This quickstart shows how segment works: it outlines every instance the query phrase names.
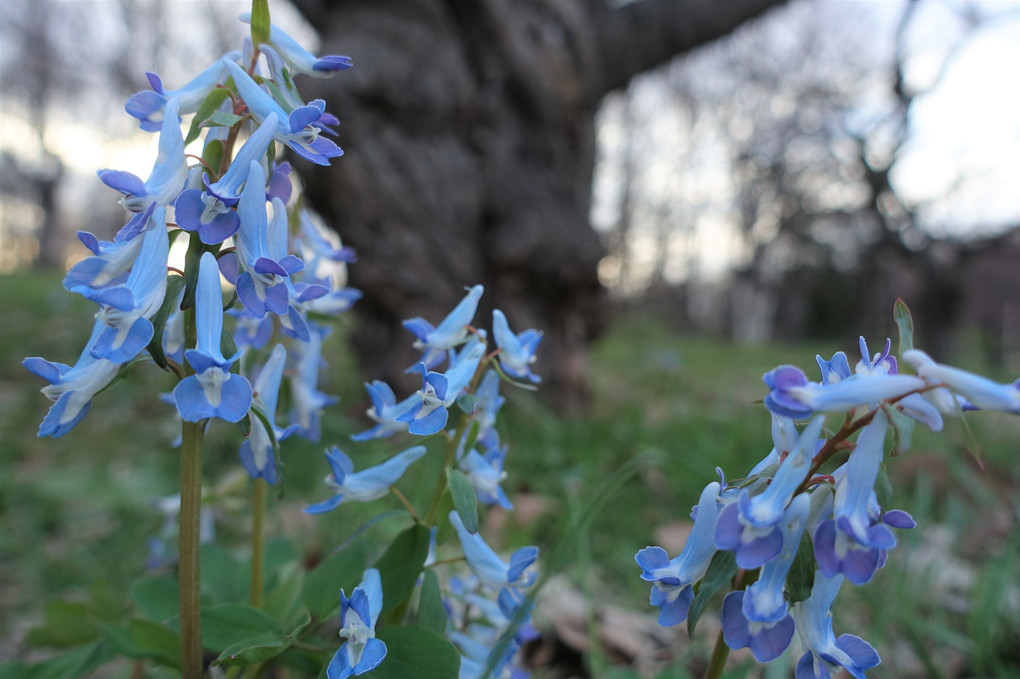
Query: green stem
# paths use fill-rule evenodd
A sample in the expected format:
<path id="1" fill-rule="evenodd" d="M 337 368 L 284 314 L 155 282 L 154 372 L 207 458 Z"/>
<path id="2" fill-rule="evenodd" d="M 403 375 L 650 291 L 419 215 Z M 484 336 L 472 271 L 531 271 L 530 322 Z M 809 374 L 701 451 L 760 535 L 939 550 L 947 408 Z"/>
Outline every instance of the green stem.
<path id="1" fill-rule="evenodd" d="M 250 602 L 253 607 L 261 608 L 263 604 L 263 579 L 265 546 L 264 533 L 264 522 L 266 507 L 266 500 L 268 484 L 261 478 L 256 478 L 254 484 L 251 569 L 250 588 Z"/>
<path id="2" fill-rule="evenodd" d="M 722 630 L 720 630 L 718 634 L 704 679 L 720 679 L 728 656 L 729 649 L 725 642 Z"/>
<path id="3" fill-rule="evenodd" d="M 200 537 L 201 489 L 203 424 L 184 421 L 182 426 L 180 523 L 179 544 L 179 608 L 181 651 L 181 670 L 183 679 L 201 679 L 203 672 L 201 636 L 200 583 L 200 562 L 199 557 Z"/>
<path id="4" fill-rule="evenodd" d="M 454 466 L 456 455 L 457 447 L 471 419 L 469 415 L 462 414 L 455 432 L 452 438 L 448 440 L 447 453 L 432 499 L 422 523 L 429 528 L 435 526 L 436 515 L 448 482 L 446 471 Z"/>

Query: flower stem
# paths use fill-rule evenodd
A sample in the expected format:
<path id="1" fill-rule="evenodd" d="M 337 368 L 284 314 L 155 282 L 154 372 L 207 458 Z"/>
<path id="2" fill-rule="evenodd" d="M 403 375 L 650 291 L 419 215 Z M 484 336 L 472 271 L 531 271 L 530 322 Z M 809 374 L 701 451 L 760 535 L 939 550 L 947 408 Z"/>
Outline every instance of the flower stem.
<path id="1" fill-rule="evenodd" d="M 250 586 L 250 602 L 253 607 L 261 608 L 263 603 L 263 579 L 265 546 L 264 533 L 264 522 L 266 507 L 266 500 L 268 484 L 261 478 L 256 478 L 254 484 L 251 569 Z"/>
<path id="2" fill-rule="evenodd" d="M 703 679 L 720 679 L 728 656 L 729 649 L 725 642 L 722 630 L 720 630 L 717 637 L 709 663 Z"/>
<path id="3" fill-rule="evenodd" d="M 200 561 L 199 557 L 200 539 L 201 488 L 203 424 L 184 421 L 182 427 L 181 464 L 181 483 L 179 549 L 179 608 L 181 651 L 181 670 L 183 679 L 201 679 L 203 671 L 201 636 L 200 583 Z"/>
<path id="4" fill-rule="evenodd" d="M 447 488 L 447 478 L 446 471 L 454 466 L 456 459 L 457 447 L 471 419 L 469 415 L 462 413 L 455 432 L 452 438 L 448 440 L 446 457 L 434 493 L 423 522 L 426 527 L 430 528 L 435 525 L 436 517 L 443 494 Z"/>

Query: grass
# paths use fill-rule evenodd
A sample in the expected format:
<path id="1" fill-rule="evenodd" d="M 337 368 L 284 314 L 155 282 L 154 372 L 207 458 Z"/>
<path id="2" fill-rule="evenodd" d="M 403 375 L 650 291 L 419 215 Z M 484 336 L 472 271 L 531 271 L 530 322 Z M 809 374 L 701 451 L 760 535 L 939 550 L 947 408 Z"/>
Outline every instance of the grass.
<path id="1" fill-rule="evenodd" d="M 594 487 L 635 458 L 638 470 L 583 530 L 567 573 L 594 601 L 649 613 L 647 585 L 638 579 L 633 553 L 659 540 L 659 529 L 684 523 L 703 486 L 722 468 L 728 479 L 741 476 L 770 449 L 769 416 L 757 402 L 764 393 L 760 374 L 783 362 L 811 369 L 815 353 L 851 352 L 855 342 L 740 347 L 714 338 L 680 337 L 656 321 L 636 318 L 621 322 L 593 348 L 590 361 L 591 403 L 583 414 L 560 419 L 532 393 L 510 389 L 500 417 L 501 439 L 509 444 L 507 489 L 519 508 L 502 527 L 501 540 L 506 545 L 537 544 L 547 556 L 564 534 L 564 524 L 583 514 Z M 92 305 L 64 291 L 54 276 L 23 274 L 4 278 L 0 330 L 0 639 L 0 661 L 25 657 L 25 630 L 42 619 L 45 602 L 58 598 L 80 599 L 100 591 L 126 605 L 122 586 L 146 569 L 146 539 L 160 532 L 163 521 L 152 499 L 176 493 L 177 455 L 168 442 L 177 434 L 172 409 L 159 401 L 159 392 L 171 390 L 173 382 L 151 366 L 143 366 L 97 398 L 91 413 L 72 433 L 58 440 L 38 440 L 34 433 L 49 403 L 37 393 L 41 383 L 19 365 L 26 354 L 73 363 L 91 324 Z M 850 631 L 871 641 L 882 653 L 886 677 L 1016 676 L 1020 673 L 1020 591 L 1019 468 L 1015 463 L 1020 433 L 1020 418 L 981 412 L 968 418 L 981 447 L 980 464 L 967 450 L 968 434 L 952 420 L 940 437 L 917 429 L 911 452 L 886 464 L 894 489 L 894 505 L 912 512 L 920 528 L 903 532 L 886 568 L 866 588 L 845 587 L 838 603 L 836 633 Z M 306 563 L 320 559 L 378 511 L 379 505 L 344 505 L 344 510 L 315 520 L 300 512 L 302 505 L 325 498 L 322 446 L 294 440 L 285 444 L 286 496 L 272 507 L 269 533 L 291 535 Z M 205 478 L 217 485 L 218 542 L 234 546 L 247 529 L 243 513 L 245 484 L 230 481 L 237 468 L 238 437 L 234 428 L 219 424 L 209 431 Z M 340 443 L 364 426 L 360 413 L 368 403 L 340 332 L 330 341 L 328 390 L 344 399 L 324 420 L 323 442 Z M 681 634 L 673 659 L 659 665 L 660 677 L 683 677 L 703 663 L 712 641 L 705 626 L 691 643 Z M 441 455 L 431 453 L 406 491 L 414 506 L 426 505 Z M 788 677 L 791 659 L 785 657 L 763 670 L 737 661 L 726 676 Z M 388 443 L 347 447 L 360 466 L 392 454 L 396 449 Z M 634 668 L 615 666 L 596 653 L 588 661 L 603 676 L 618 679 L 639 676 Z M 401 526 L 383 521 L 368 529 L 369 538 L 391 535 Z M 589 630 L 598 630 L 597 609 L 591 609 Z"/>

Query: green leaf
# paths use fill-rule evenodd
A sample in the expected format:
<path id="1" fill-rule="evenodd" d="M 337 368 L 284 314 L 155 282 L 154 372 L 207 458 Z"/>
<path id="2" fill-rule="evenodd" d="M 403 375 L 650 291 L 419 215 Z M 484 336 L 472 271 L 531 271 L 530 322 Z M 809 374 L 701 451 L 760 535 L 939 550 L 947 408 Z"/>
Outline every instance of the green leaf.
<path id="1" fill-rule="evenodd" d="M 890 507 L 892 494 L 892 487 L 889 480 L 886 467 L 884 463 L 880 463 L 879 468 L 874 485 L 874 490 L 878 504 L 884 509 Z"/>
<path id="2" fill-rule="evenodd" d="M 902 356 L 904 352 L 913 349 L 913 324 L 911 315 L 909 309 L 902 299 L 898 298 L 894 305 L 894 317 L 899 333 L 899 355 Z"/>
<path id="3" fill-rule="evenodd" d="M 355 586 L 359 583 L 367 561 L 363 541 L 359 540 L 347 547 L 329 556 L 305 576 L 301 597 L 313 617 L 318 620 L 324 619 L 335 609 L 339 607 L 339 593 L 342 587 L 346 593 L 352 593 Z"/>
<path id="4" fill-rule="evenodd" d="M 243 603 L 227 603 L 202 609 L 202 644 L 204 648 L 219 653 L 242 642 L 270 633 L 275 633 L 282 636 L 278 623 L 264 611 Z"/>
<path id="5" fill-rule="evenodd" d="M 291 640 L 285 640 L 278 634 L 269 632 L 241 641 L 223 650 L 217 659 L 213 661 L 211 665 L 243 666 L 252 665 L 276 657 L 285 651 L 291 644 Z"/>
<path id="6" fill-rule="evenodd" d="M 181 309 L 188 309 L 193 308 L 201 257 L 205 250 L 196 231 L 189 234 L 189 242 L 185 257 L 185 279 L 186 283 L 184 296 L 181 303 Z"/>
<path id="7" fill-rule="evenodd" d="M 417 524 L 410 527 L 398 535 L 374 565 L 380 572 L 383 591 L 383 612 L 391 611 L 402 604 L 408 597 L 412 591 L 428 554 L 430 538 L 430 530 L 423 525 Z"/>
<path id="8" fill-rule="evenodd" d="M 470 415 L 474 412 L 480 398 L 475 394 L 469 393 L 461 396 L 456 402 L 459 409 L 465 414 Z"/>
<path id="9" fill-rule="evenodd" d="M 111 659 L 113 652 L 110 646 L 100 641 L 96 641 L 90 644 L 78 647 L 65 654 L 49 659 L 33 666 L 23 675 L 27 679 L 79 679 L 86 676 Z"/>
<path id="10" fill-rule="evenodd" d="M 207 142 L 203 150 L 202 159 L 209 172 L 210 177 L 210 181 L 218 180 L 218 176 L 225 152 L 223 142 L 218 139 Z"/>
<path id="11" fill-rule="evenodd" d="M 216 111 L 207 118 L 202 124 L 204 126 L 216 126 L 231 127 L 243 119 L 242 116 L 233 113 L 222 111 Z"/>
<path id="12" fill-rule="evenodd" d="M 104 639 L 116 653 L 138 659 L 151 659 L 168 666 L 180 667 L 180 638 L 178 633 L 167 625 L 144 619 L 137 618 L 130 621 L 126 627 L 116 626 L 107 626 L 104 630 Z"/>
<path id="13" fill-rule="evenodd" d="M 201 591 L 215 603 L 222 603 L 242 601 L 246 598 L 247 592 L 243 587 L 244 583 L 241 576 L 245 572 L 229 551 L 214 543 L 208 543 L 200 545 L 200 556 L 201 562 L 200 579 Z"/>
<path id="14" fill-rule="evenodd" d="M 453 527 L 451 523 L 444 518 L 440 518 L 437 522 L 436 527 L 436 544 L 439 545 L 445 544 L 453 533 Z M 455 509 L 454 502 L 451 494 L 448 490 L 443 493 L 440 501 L 436 515 L 438 517 L 447 517 L 451 511 Z"/>
<path id="15" fill-rule="evenodd" d="M 304 584 L 305 572 L 298 563 L 292 562 L 282 569 L 275 585 L 270 589 L 265 598 L 263 609 L 274 618 L 283 622 L 289 622 L 296 616 L 307 613 L 301 599 Z"/>
<path id="16" fill-rule="evenodd" d="M 810 595 L 813 585 L 816 568 L 816 562 L 814 554 L 812 541 L 806 530 L 802 535 L 799 546 L 787 578 L 787 592 L 791 604 L 806 600 Z"/>
<path id="17" fill-rule="evenodd" d="M 890 452 L 890 457 L 896 457 L 907 451 L 910 447 L 915 420 L 907 416 L 901 412 L 894 405 L 885 409 L 890 415 L 889 419 L 892 425 L 893 437 L 893 446 Z"/>
<path id="18" fill-rule="evenodd" d="M 223 88 L 214 88 L 206 97 L 200 105 L 195 114 L 185 140 L 186 145 L 191 143 L 199 137 L 200 133 L 201 124 L 220 108 L 223 103 L 231 94 L 230 90 Z"/>
<path id="19" fill-rule="evenodd" d="M 252 44 L 257 48 L 260 44 L 269 43 L 271 27 L 268 0 L 252 0 L 251 19 L 251 28 Z"/>
<path id="20" fill-rule="evenodd" d="M 63 647 L 80 645 L 98 639 L 103 631 L 92 615 L 87 603 L 55 600 L 45 603 L 43 624 L 29 629 L 25 641 L 33 646 Z"/>
<path id="21" fill-rule="evenodd" d="M 724 587 L 728 587 L 738 569 L 735 558 L 735 553 L 730 550 L 719 550 L 714 555 L 689 610 L 687 622 L 688 634 L 693 637 L 697 623 L 702 614 L 713 596 Z"/>
<path id="22" fill-rule="evenodd" d="M 432 630 L 441 635 L 445 634 L 448 622 L 448 617 L 443 603 L 437 576 L 432 570 L 426 570 L 420 592 L 419 603 L 417 611 L 417 624 L 421 626 Z"/>
<path id="23" fill-rule="evenodd" d="M 153 337 L 147 346 L 147 350 L 157 364 L 164 370 L 168 369 L 167 361 L 163 350 L 162 341 L 164 330 L 169 317 L 177 306 L 185 284 L 184 278 L 176 274 L 170 274 L 167 279 L 167 287 L 163 303 L 155 315 L 150 319 L 154 330 Z"/>
<path id="24" fill-rule="evenodd" d="M 469 451 L 475 447 L 480 430 L 480 425 L 478 420 L 472 420 L 466 439 L 465 438 L 464 451 Z"/>
<path id="25" fill-rule="evenodd" d="M 388 626 L 377 631 L 377 638 L 386 643 L 387 651 L 385 659 L 371 674 L 372 679 L 406 679 L 411 676 L 417 679 L 457 679 L 460 667 L 460 655 L 451 643 L 435 631 L 422 626 Z"/>
<path id="26" fill-rule="evenodd" d="M 132 599 L 142 614 L 147 618 L 158 621 L 164 621 L 178 613 L 179 597 L 179 588 L 177 579 L 169 576 L 159 576 L 143 579 L 135 582 L 130 591 Z"/>
<path id="27" fill-rule="evenodd" d="M 477 495 L 474 487 L 464 473 L 457 469 L 451 468 L 447 473 L 449 487 L 455 507 L 461 518 L 466 529 L 473 534 L 478 532 L 478 522 Z"/>

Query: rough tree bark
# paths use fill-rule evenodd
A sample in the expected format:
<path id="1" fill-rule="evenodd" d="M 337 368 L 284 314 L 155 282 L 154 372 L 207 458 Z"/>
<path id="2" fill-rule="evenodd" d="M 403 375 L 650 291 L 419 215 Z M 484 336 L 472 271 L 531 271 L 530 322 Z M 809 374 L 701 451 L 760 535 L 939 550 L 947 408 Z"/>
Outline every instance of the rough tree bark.
<path id="1" fill-rule="evenodd" d="M 605 324 L 605 295 L 596 275 L 603 248 L 588 219 L 595 146 L 594 117 L 601 96 L 676 55 L 719 37 L 781 0 L 643 0 L 613 8 L 604 0 L 292 0 L 323 38 L 323 53 L 350 54 L 356 67 L 334 79 L 305 84 L 342 118 L 340 141 L 347 155 L 328 170 L 305 173 L 310 202 L 360 255 L 350 270 L 351 284 L 364 291 L 355 343 L 368 375 L 400 381 L 398 372 L 413 361 L 408 333 L 399 326 L 400 319 L 420 315 L 437 323 L 463 293 L 462 287 L 482 282 L 487 288 L 478 324 L 489 327 L 488 310 L 502 308 L 516 332 L 532 326 L 546 330 L 538 368 L 558 396 L 568 403 L 584 392 L 584 346 Z"/>

